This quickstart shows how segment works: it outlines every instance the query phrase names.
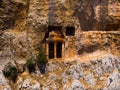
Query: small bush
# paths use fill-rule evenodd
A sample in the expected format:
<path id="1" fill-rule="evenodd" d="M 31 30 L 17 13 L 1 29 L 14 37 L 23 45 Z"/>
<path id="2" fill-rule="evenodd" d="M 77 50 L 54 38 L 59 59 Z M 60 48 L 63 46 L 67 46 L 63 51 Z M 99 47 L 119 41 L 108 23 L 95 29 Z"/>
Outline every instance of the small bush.
<path id="1" fill-rule="evenodd" d="M 10 74 L 10 78 L 15 82 L 18 75 L 18 73 L 16 67 L 11 67 L 10 69 L 11 73 Z"/>
<path id="2" fill-rule="evenodd" d="M 3 71 L 4 76 L 6 77 L 10 76 L 10 70 L 6 71 Z"/>
<path id="3" fill-rule="evenodd" d="M 46 56 L 43 50 L 41 49 L 43 48 L 39 48 L 38 51 L 37 60 L 37 64 L 39 69 L 42 74 L 46 73 L 45 72 L 46 65 L 48 61 Z"/>
<path id="4" fill-rule="evenodd" d="M 6 69 L 8 70 L 3 70 L 3 75 L 4 73 L 5 77 L 9 77 L 13 82 L 15 82 L 18 75 L 18 72 L 16 67 L 14 66 L 10 66 Z"/>
<path id="5" fill-rule="evenodd" d="M 35 67 L 36 65 L 33 59 L 34 58 L 29 58 L 31 59 L 27 60 L 26 64 L 28 69 L 30 73 L 33 72 L 35 72 Z"/>

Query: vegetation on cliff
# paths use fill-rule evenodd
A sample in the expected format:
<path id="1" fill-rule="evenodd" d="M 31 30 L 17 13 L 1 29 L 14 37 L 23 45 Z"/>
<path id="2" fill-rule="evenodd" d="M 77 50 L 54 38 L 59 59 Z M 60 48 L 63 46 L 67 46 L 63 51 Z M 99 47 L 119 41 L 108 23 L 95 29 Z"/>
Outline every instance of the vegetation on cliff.
<path id="1" fill-rule="evenodd" d="M 46 56 L 45 53 L 42 48 L 40 48 L 38 49 L 37 62 L 37 66 L 38 66 L 41 73 L 44 74 L 45 72 L 45 68 L 48 61 Z"/>
<path id="2" fill-rule="evenodd" d="M 31 72 L 35 72 L 35 68 L 36 64 L 33 58 L 29 58 L 31 59 L 27 60 L 26 64 L 29 71 L 31 74 Z"/>
<path id="3" fill-rule="evenodd" d="M 13 81 L 14 82 L 15 82 L 18 75 L 18 73 L 17 69 L 14 65 L 8 64 L 8 65 L 3 71 L 3 75 L 4 73 L 5 77 L 7 77 Z"/>

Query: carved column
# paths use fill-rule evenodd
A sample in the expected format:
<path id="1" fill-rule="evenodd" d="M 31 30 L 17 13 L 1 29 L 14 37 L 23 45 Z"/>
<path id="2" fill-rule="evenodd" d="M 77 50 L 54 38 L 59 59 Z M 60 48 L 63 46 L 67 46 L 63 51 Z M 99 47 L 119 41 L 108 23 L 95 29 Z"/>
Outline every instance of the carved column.
<path id="1" fill-rule="evenodd" d="M 54 43 L 54 59 L 57 59 L 56 54 L 57 53 L 56 48 L 57 43 L 55 41 Z"/>
<path id="2" fill-rule="evenodd" d="M 65 45 L 66 44 L 62 43 L 62 58 L 66 57 L 65 56 Z"/>
<path id="3" fill-rule="evenodd" d="M 48 47 L 49 49 L 48 45 L 49 43 L 44 44 L 46 45 L 46 56 L 48 60 L 49 58 L 49 54 Z"/>

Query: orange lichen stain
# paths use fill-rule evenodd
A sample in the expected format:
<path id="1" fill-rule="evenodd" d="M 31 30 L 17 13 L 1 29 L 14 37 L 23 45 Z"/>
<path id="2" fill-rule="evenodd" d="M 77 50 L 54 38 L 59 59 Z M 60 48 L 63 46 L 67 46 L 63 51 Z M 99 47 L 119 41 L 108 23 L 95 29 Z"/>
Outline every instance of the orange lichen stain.
<path id="1" fill-rule="evenodd" d="M 47 41 L 50 42 L 64 42 L 64 39 L 60 37 L 55 37 L 53 38 L 48 38 Z"/>

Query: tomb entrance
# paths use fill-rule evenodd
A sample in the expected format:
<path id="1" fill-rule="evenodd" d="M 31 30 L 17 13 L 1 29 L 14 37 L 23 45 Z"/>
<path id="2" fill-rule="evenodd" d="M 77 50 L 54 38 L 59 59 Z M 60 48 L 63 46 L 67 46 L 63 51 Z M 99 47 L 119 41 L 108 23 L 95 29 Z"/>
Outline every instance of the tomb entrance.
<path id="1" fill-rule="evenodd" d="M 62 28 L 61 26 L 49 26 L 48 29 L 48 37 L 46 37 L 46 52 L 48 59 L 52 59 L 63 58 L 64 56 L 64 47 L 65 49 L 64 44 L 64 38 L 62 37 L 63 35 L 62 34 L 62 30 L 61 32 Z"/>

